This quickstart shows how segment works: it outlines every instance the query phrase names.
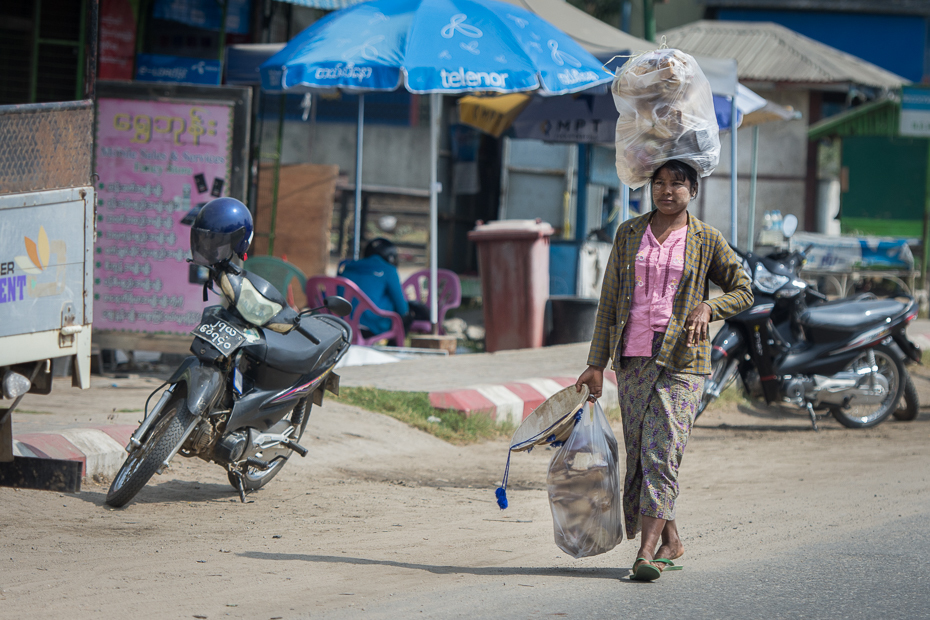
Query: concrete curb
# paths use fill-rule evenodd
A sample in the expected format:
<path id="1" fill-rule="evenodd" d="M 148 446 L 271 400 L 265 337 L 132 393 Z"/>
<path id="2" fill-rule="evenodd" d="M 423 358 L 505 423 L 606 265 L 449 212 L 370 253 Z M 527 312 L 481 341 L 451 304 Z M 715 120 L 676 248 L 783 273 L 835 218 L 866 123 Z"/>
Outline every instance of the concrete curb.
<path id="1" fill-rule="evenodd" d="M 136 425 L 110 425 L 67 429 L 58 432 L 17 434 L 13 439 L 13 451 L 15 456 L 61 459 L 82 462 L 82 476 L 96 479 L 111 478 L 116 474 L 127 455 L 124 448 L 135 429 Z"/>
<path id="2" fill-rule="evenodd" d="M 432 406 L 439 409 L 460 411 L 466 415 L 489 414 L 498 422 L 508 421 L 518 425 L 535 409 L 553 394 L 566 387 L 574 385 L 576 377 L 553 377 L 551 378 L 535 378 L 495 385 L 478 385 L 461 389 L 430 392 L 429 397 Z M 607 410 L 619 407 L 615 372 L 607 370 L 604 374 L 605 384 L 600 403 Z"/>
<path id="3" fill-rule="evenodd" d="M 66 429 L 56 432 L 39 432 L 14 435 L 13 447 L 14 455 L 32 457 L 72 460 L 82 463 L 82 476 L 94 479 L 113 479 L 126 457 L 125 447 L 137 425 L 108 425 Z M 462 389 L 433 392 L 429 394 L 431 404 L 440 409 L 457 410 L 469 416 L 478 413 L 491 414 L 498 421 L 510 420 L 517 425 L 552 394 L 575 383 L 575 377 L 554 377 L 550 378 L 535 378 L 495 385 L 480 385 Z M 600 402 L 606 410 L 618 406 L 615 373 L 605 370 L 605 390 Z"/>

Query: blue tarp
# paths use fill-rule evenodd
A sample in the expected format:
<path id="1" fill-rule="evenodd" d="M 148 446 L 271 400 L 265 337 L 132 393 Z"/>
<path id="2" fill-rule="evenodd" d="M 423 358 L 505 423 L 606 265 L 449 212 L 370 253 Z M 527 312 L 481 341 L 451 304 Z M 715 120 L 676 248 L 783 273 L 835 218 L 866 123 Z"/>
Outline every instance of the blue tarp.
<path id="1" fill-rule="evenodd" d="M 168 20 L 207 30 L 219 31 L 222 17 L 222 5 L 215 0 L 155 0 L 152 10 L 152 18 L 157 19 Z M 249 34 L 250 28 L 251 0 L 227 0 L 228 4 L 226 27 L 226 33 Z"/>

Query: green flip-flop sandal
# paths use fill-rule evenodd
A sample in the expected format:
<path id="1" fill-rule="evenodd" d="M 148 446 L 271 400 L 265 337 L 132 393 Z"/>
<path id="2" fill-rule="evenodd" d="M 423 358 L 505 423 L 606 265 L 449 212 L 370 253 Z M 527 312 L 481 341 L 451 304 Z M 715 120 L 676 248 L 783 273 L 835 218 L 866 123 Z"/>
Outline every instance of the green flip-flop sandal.
<path id="1" fill-rule="evenodd" d="M 665 567 L 660 570 L 663 572 L 665 571 L 682 570 L 683 566 L 675 565 L 672 560 L 661 558 L 653 559 L 652 562 L 657 563 L 665 564 Z"/>
<path id="2" fill-rule="evenodd" d="M 641 557 L 638 557 L 634 563 L 632 573 L 630 576 L 630 580 L 647 581 L 653 581 L 657 579 L 661 576 L 662 570 L 651 564 L 651 561 Z"/>

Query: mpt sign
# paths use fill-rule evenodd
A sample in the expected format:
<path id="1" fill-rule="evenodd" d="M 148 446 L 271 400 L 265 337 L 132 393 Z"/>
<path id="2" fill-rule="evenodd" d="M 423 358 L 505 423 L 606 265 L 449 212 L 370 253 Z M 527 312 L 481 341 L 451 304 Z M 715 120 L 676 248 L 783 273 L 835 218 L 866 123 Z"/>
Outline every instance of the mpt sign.
<path id="1" fill-rule="evenodd" d="M 901 136 L 920 137 L 930 137 L 930 88 L 918 86 L 902 86 L 902 99 L 899 132 Z"/>

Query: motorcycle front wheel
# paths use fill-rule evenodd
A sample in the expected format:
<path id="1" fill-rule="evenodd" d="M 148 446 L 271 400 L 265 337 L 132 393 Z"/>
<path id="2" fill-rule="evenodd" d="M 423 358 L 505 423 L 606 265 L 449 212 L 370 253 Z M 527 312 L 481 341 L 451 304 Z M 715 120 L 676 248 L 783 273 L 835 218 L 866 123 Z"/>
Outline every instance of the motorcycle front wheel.
<path id="1" fill-rule="evenodd" d="M 167 402 L 155 423 L 143 441 L 142 445 L 129 455 L 114 479 L 107 494 L 106 504 L 115 507 L 122 507 L 138 493 L 158 470 L 183 436 L 184 432 L 194 419 L 194 415 L 187 408 L 185 396 L 177 393 Z"/>
<path id="2" fill-rule="evenodd" d="M 290 455 L 276 459 L 268 469 L 264 470 L 251 466 L 244 467 L 241 473 L 244 490 L 253 491 L 261 488 L 273 479 L 286 463 Z M 299 443 L 306 427 L 312 405 L 308 403 L 306 397 L 299 401 L 290 415 L 290 422 L 295 431 L 289 436 L 293 442 Z M 233 488 L 238 490 L 238 475 L 229 470 L 228 479 Z"/>
<path id="3" fill-rule="evenodd" d="M 704 388 L 700 403 L 695 414 L 695 422 L 699 417 L 705 411 L 706 407 L 717 399 L 710 393 L 710 389 L 724 380 L 728 365 L 728 358 L 721 358 L 713 362 L 711 374 L 707 378 L 704 383 Z M 727 385 L 722 385 L 718 393 L 721 393 L 731 385 L 736 377 L 736 372 L 727 381 Z"/>
<path id="4" fill-rule="evenodd" d="M 872 349 L 864 352 L 849 365 L 846 370 L 854 372 L 861 371 L 871 367 L 870 352 L 874 354 L 874 361 L 879 373 L 887 380 L 889 388 L 887 396 L 878 405 L 872 404 L 856 405 L 854 400 L 846 407 L 835 405 L 829 406 L 833 415 L 844 427 L 857 429 L 874 427 L 890 416 L 895 410 L 904 390 L 906 371 L 903 364 L 893 350 L 884 345 L 878 345 Z"/>

